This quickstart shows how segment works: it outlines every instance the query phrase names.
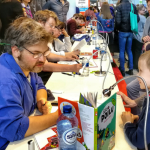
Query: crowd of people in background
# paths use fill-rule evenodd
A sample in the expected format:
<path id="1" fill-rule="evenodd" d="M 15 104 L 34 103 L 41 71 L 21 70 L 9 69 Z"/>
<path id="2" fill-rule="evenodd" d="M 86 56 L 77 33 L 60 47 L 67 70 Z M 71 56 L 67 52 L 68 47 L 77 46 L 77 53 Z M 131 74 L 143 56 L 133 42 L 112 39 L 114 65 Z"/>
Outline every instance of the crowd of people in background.
<path id="1" fill-rule="evenodd" d="M 114 52 L 119 52 L 119 60 L 120 64 L 119 68 L 123 77 L 126 73 L 133 76 L 133 69 L 138 70 L 141 75 L 145 77 L 146 81 L 150 87 L 149 80 L 146 74 L 150 75 L 149 69 L 150 61 L 149 63 L 150 54 L 144 51 L 150 50 L 150 0 L 147 0 L 147 7 L 141 4 L 136 6 L 133 4 L 134 13 L 137 17 L 138 29 L 138 34 L 132 33 L 130 20 L 131 4 L 128 0 L 119 0 L 115 6 L 104 1 L 100 9 L 96 6 L 90 6 L 83 15 L 77 7 L 75 8 L 76 12 L 72 17 L 67 20 L 67 14 L 69 10 L 69 2 L 66 0 L 0 0 L 0 67 L 4 70 L 0 72 L 0 125 L 0 145 L 0 149 L 5 149 L 10 141 L 16 141 L 45 129 L 55 124 L 58 117 L 58 112 L 49 115 L 50 104 L 47 100 L 49 97 L 45 85 L 53 72 L 78 72 L 82 68 L 82 64 L 67 65 L 63 64 L 57 64 L 58 61 L 71 60 L 78 59 L 81 50 L 71 51 L 72 45 L 72 37 L 76 34 L 85 34 L 86 32 L 85 28 L 88 26 L 91 20 L 97 20 L 97 32 L 105 38 L 108 36 L 108 46 L 113 57 Z M 129 114 L 123 114 L 122 118 L 128 138 L 139 150 L 143 150 L 144 144 L 143 138 L 140 143 L 140 136 L 143 135 L 143 122 L 141 121 L 136 127 L 131 124 L 132 116 L 128 117 Z M 130 105 L 136 108 L 131 110 L 134 115 L 140 114 L 141 110 L 136 107 L 138 104 L 132 102 L 132 99 L 136 99 L 139 95 L 139 91 L 145 91 L 142 84 L 136 79 L 127 86 L 128 98 L 121 93 L 117 93 L 125 98 L 123 99 Z M 36 118 L 34 117 L 29 117 L 36 106 L 43 115 Z M 128 66 L 129 70 L 125 72 L 126 53 L 128 57 Z M 135 136 L 131 136 L 130 132 L 136 132 Z M 148 138 L 148 145 L 150 149 L 150 138 Z M 140 116 L 139 120 L 143 120 L 143 116 Z M 139 106 L 146 106 L 143 103 Z M 8 83 L 4 83 L 7 79 Z M 146 73 L 143 70 L 145 67 Z M 10 111 L 10 113 L 5 113 Z M 138 137 L 136 141 L 136 136 Z M 131 120 L 124 119 L 126 118 Z"/>

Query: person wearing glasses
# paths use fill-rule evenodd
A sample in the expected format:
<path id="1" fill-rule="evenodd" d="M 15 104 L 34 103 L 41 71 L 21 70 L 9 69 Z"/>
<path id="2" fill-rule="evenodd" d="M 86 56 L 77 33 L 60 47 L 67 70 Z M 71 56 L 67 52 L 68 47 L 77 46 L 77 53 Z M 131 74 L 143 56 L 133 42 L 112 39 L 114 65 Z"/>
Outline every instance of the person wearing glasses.
<path id="1" fill-rule="evenodd" d="M 65 28 L 65 23 L 64 23 L 60 21 L 59 20 L 57 27 L 55 28 L 53 36 L 54 38 L 51 48 L 51 52 L 54 53 L 62 55 L 65 55 L 66 53 L 68 54 L 72 53 L 71 54 L 79 55 L 80 51 L 78 50 L 71 52 L 72 48 L 72 43 L 71 45 L 70 37 L 66 31 Z M 64 36 L 64 42 L 60 41 L 58 38 L 62 33 Z"/>
<path id="2" fill-rule="evenodd" d="M 29 136 L 45 129 L 56 124 L 56 121 L 58 117 L 58 111 L 51 113 L 51 103 L 47 101 L 47 92 L 45 87 L 41 79 L 37 74 L 38 72 L 42 71 L 46 58 L 50 53 L 48 46 L 47 47 L 48 42 L 52 41 L 52 38 L 37 22 L 30 18 L 24 17 L 20 17 L 12 23 L 6 32 L 5 39 L 5 47 L 3 47 L 8 51 L 0 56 L 0 67 L 2 71 L 0 73 L 0 149 L 6 149 L 10 141 L 11 142 L 21 140 L 25 137 Z M 30 116 L 33 112 L 36 107 L 43 114 L 40 116 Z"/>
<path id="3" fill-rule="evenodd" d="M 43 71 L 39 73 L 39 75 L 42 79 L 45 85 L 52 73 L 53 72 L 80 72 L 78 71 L 82 68 L 82 64 L 66 65 L 68 64 L 58 64 L 53 62 L 56 62 L 66 60 L 71 60 L 78 59 L 78 58 L 75 53 L 69 52 L 65 52 L 65 56 L 60 55 L 57 55 L 53 53 L 50 54 L 52 55 L 47 56 L 47 60 L 45 64 L 44 65 Z M 54 38 L 55 27 L 56 27 L 58 23 L 58 19 L 57 15 L 53 12 L 48 10 L 41 10 L 36 12 L 34 18 L 37 22 L 41 24 L 42 26 L 48 33 L 53 35 Z M 48 45 L 51 49 L 52 44 L 50 41 L 48 44 Z M 64 49 L 63 49 L 64 51 L 66 50 Z M 51 51 L 54 52 L 54 50 Z M 56 53 L 58 54 L 58 52 Z"/>

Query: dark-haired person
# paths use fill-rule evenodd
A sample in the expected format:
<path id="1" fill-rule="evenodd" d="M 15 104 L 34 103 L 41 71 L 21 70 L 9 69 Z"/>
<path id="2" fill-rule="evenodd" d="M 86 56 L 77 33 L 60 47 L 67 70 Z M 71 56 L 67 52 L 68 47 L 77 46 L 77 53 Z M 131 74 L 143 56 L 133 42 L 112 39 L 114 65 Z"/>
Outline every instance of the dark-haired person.
<path id="1" fill-rule="evenodd" d="M 83 29 L 78 29 L 78 27 L 79 25 L 84 23 L 85 21 L 85 17 L 81 15 L 77 16 L 75 18 L 71 18 L 67 23 L 67 29 L 68 33 L 70 36 L 71 37 L 78 33 L 87 33 L 84 31 L 84 27 Z"/>
<path id="2" fill-rule="evenodd" d="M 47 101 L 47 92 L 45 87 L 41 79 L 37 74 L 38 72 L 42 71 L 46 58 L 50 53 L 47 43 L 52 41 L 52 37 L 44 30 L 42 26 L 32 19 L 25 17 L 20 17 L 14 21 L 6 31 L 5 40 L 6 43 L 5 48 L 7 52 L 0 56 L 0 68 L 4 71 L 0 71 L 0 149 L 4 150 L 10 142 L 17 141 L 34 134 L 56 124 L 58 116 L 58 112 L 50 113 L 51 107 L 51 103 Z M 30 116 L 33 112 L 36 107 L 43 114 L 40 116 Z"/>
<path id="3" fill-rule="evenodd" d="M 54 54 L 56 51 L 56 55 L 58 53 L 60 53 L 60 55 L 65 55 L 65 52 L 71 52 L 72 45 L 70 40 L 70 36 L 68 34 L 65 29 L 65 23 L 59 21 L 56 28 L 54 29 L 53 38 L 54 36 L 53 47 L 51 50 Z M 64 42 L 60 41 L 58 38 L 62 33 L 64 36 Z"/>
<path id="4" fill-rule="evenodd" d="M 66 23 L 67 18 L 67 14 L 69 10 L 69 2 L 66 0 L 48 0 L 45 5 L 44 5 L 42 9 L 44 10 L 47 9 L 51 11 L 55 12 L 58 17 L 59 20 L 65 23 Z"/>
<path id="5" fill-rule="evenodd" d="M 33 18 L 32 11 L 31 13 L 30 5 L 28 4 L 30 4 L 32 0 L 21 0 L 21 4 L 24 9 L 25 9 L 27 17 L 32 18 Z"/>
<path id="6" fill-rule="evenodd" d="M 129 1 L 130 0 L 121 0 L 120 3 L 121 4 L 117 6 L 116 11 L 115 24 L 116 28 L 119 32 L 119 45 L 120 55 L 119 53 L 120 66 L 119 68 L 123 76 L 125 76 L 125 67 L 124 68 L 125 60 L 125 51 L 126 51 L 128 56 L 129 62 L 129 71 L 126 72 L 127 74 L 132 75 L 133 75 L 133 57 L 131 49 L 132 45 L 132 42 L 133 34 L 131 30 L 130 20 L 131 4 Z M 135 5 L 133 3 L 134 12 L 137 16 L 137 21 L 139 22 L 140 19 Z"/>
<path id="7" fill-rule="evenodd" d="M 4 38 L 5 32 L 6 30 L 13 21 L 20 16 L 24 16 L 23 10 L 21 4 L 21 3 L 16 0 L 4 0 L 0 1 L 0 18 L 2 26 L 0 32 L 0 38 L 2 41 L 2 43 Z M 4 51 L 3 46 L 0 45 L 0 56 Z"/>

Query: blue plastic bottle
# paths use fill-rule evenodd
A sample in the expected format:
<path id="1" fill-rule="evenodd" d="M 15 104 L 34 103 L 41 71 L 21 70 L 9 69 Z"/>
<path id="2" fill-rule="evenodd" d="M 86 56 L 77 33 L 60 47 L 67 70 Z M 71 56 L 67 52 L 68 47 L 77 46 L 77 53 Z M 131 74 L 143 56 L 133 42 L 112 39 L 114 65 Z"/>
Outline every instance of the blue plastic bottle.
<path id="1" fill-rule="evenodd" d="M 76 142 L 77 134 L 78 124 L 78 120 L 74 114 L 72 112 L 72 106 L 68 105 L 64 105 L 66 106 L 63 106 L 63 114 L 61 114 L 57 121 L 57 129 L 59 141 L 59 149 L 62 150 L 76 150 L 76 146 L 77 140 Z"/>

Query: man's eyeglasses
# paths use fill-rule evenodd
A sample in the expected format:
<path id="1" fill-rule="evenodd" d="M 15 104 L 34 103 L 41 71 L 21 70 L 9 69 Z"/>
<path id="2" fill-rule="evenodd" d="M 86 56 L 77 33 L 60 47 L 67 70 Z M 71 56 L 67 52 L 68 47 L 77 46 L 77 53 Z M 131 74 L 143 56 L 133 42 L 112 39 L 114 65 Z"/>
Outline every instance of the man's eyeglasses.
<path id="1" fill-rule="evenodd" d="M 24 47 L 23 48 L 32 54 L 33 54 L 33 58 L 38 59 L 42 56 L 46 57 L 50 54 L 50 50 L 45 51 L 47 52 L 41 53 L 36 53 L 38 54 L 33 53 Z"/>

